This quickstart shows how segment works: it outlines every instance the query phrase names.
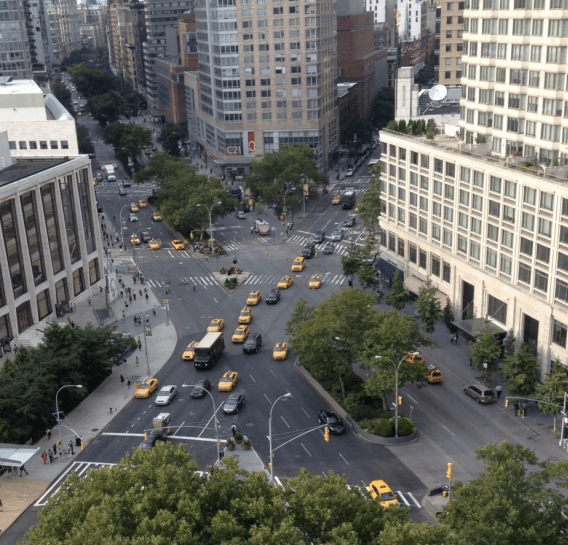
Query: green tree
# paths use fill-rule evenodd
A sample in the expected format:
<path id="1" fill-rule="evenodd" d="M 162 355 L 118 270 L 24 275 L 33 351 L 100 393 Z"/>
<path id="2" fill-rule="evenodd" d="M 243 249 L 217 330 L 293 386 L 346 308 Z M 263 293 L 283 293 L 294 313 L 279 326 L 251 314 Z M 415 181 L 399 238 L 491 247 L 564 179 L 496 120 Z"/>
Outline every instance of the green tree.
<path id="1" fill-rule="evenodd" d="M 505 355 L 511 355 L 515 353 L 516 347 L 516 337 L 513 329 L 510 329 L 507 333 L 505 338 L 503 342 L 503 350 Z"/>
<path id="2" fill-rule="evenodd" d="M 180 157 L 180 149 L 178 143 L 181 140 L 188 138 L 188 131 L 186 123 L 181 123 L 179 124 L 168 124 L 162 127 L 160 137 L 160 141 L 162 144 L 165 151 L 174 157 Z"/>
<path id="3" fill-rule="evenodd" d="M 441 319 L 444 313 L 436 296 L 437 288 L 431 284 L 430 278 L 428 279 L 425 285 L 420 287 L 418 297 L 415 306 L 425 331 L 432 334 L 435 328 L 435 324 Z"/>
<path id="4" fill-rule="evenodd" d="M 68 112 L 72 113 L 74 109 L 72 103 L 72 96 L 70 91 L 62 82 L 58 82 L 53 85 L 52 91 L 55 97 L 64 107 Z"/>
<path id="5" fill-rule="evenodd" d="M 507 388 L 512 395 L 518 396 L 528 397 L 535 393 L 539 380 L 539 376 L 540 366 L 534 348 L 524 343 L 520 343 L 513 355 L 508 355 L 504 358 L 502 370 L 503 375 L 507 382 Z"/>
<path id="6" fill-rule="evenodd" d="M 564 402 L 564 395 L 568 390 L 568 376 L 566 372 L 566 368 L 557 359 L 551 367 L 550 373 L 545 376 L 544 382 L 537 385 L 537 395 L 542 402 L 539 405 L 539 410 L 544 414 L 550 414 L 554 415 L 554 429 L 556 429 L 556 417 L 561 413 Z"/>
<path id="7" fill-rule="evenodd" d="M 363 346 L 366 331 L 371 323 L 375 312 L 373 308 L 374 295 L 359 289 L 353 289 L 334 294 L 316 308 L 310 308 L 304 303 L 297 308 L 288 324 L 291 348 L 299 355 L 302 365 L 317 379 L 325 378 L 331 381 L 333 392 L 339 392 L 344 401 L 346 395 L 345 378 L 352 374 L 352 364 L 356 361 Z"/>
<path id="8" fill-rule="evenodd" d="M 76 129 L 78 141 L 79 153 L 84 154 L 90 154 L 95 152 L 94 146 L 90 138 L 88 130 L 83 126 L 76 124 Z"/>
<path id="9" fill-rule="evenodd" d="M 100 95 L 92 96 L 88 101 L 88 107 L 93 116 L 99 123 L 103 127 L 111 123 L 116 123 L 124 112 L 125 104 L 121 97 L 112 92 L 108 92 Z"/>
<path id="10" fill-rule="evenodd" d="M 284 192 L 292 187 L 300 188 L 303 183 L 311 180 L 316 183 L 323 182 L 324 176 L 318 171 L 313 152 L 306 144 L 292 146 L 283 146 L 276 152 L 267 154 L 260 158 L 254 160 L 251 164 L 251 174 L 246 176 L 246 185 L 255 193 L 261 196 L 266 203 L 274 203 L 278 195 L 282 196 Z"/>
<path id="11" fill-rule="evenodd" d="M 483 372 L 485 380 L 490 375 L 496 371 L 495 364 L 501 356 L 501 346 L 496 335 L 495 330 L 491 328 L 487 319 L 484 324 L 476 333 L 475 337 L 475 342 L 470 345 L 471 356 L 473 365 L 478 371 Z M 486 368 L 483 364 L 487 364 Z"/>
<path id="12" fill-rule="evenodd" d="M 519 545 L 553 545 L 565 543 L 568 530 L 568 520 L 564 515 L 568 506 L 566 498 L 560 489 L 567 485 L 568 463 L 563 461 L 556 464 L 549 462 L 539 462 L 534 452 L 519 445 L 512 445 L 505 441 L 497 445 L 487 445 L 477 450 L 477 458 L 485 464 L 485 471 L 466 485 L 457 485 L 452 495 L 452 501 L 444 508 L 445 514 L 440 520 L 449 535 L 448 545 L 479 545 L 496 544 Z"/>
<path id="13" fill-rule="evenodd" d="M 341 257 L 343 272 L 345 276 L 357 275 L 359 282 L 363 285 L 371 285 L 375 283 L 376 276 L 375 275 L 376 271 L 372 263 L 378 258 L 378 252 L 373 259 L 371 252 L 371 246 L 369 243 L 365 248 L 351 244 L 347 254 Z"/>
<path id="14" fill-rule="evenodd" d="M 134 163 L 138 163 L 139 156 L 141 157 L 143 148 L 149 146 L 152 142 L 150 131 L 143 127 L 133 124 L 112 123 L 103 130 L 103 136 L 106 143 L 112 144 L 116 155 L 123 164 L 127 164 L 129 158 L 132 158 Z"/>
<path id="15" fill-rule="evenodd" d="M 353 488 L 347 488 L 345 479 L 331 473 L 325 477 L 311 476 L 304 470 L 296 477 L 289 480 L 285 489 L 271 485 L 265 475 L 258 472 L 248 473 L 237 468 L 235 460 L 225 457 L 222 469 L 215 469 L 207 479 L 196 472 L 198 467 L 183 444 L 175 447 L 161 443 L 149 452 L 137 449 L 114 467 L 92 472 L 84 480 L 72 473 L 46 508 L 38 512 L 39 524 L 29 531 L 25 539 L 26 545 L 96 545 L 119 543 L 170 545 L 195 544 L 238 545 L 253 544 L 272 545 L 323 544 L 336 545 L 393 544 L 381 539 L 382 532 L 393 524 L 401 535 L 420 537 L 428 545 L 435 539 L 443 543 L 443 533 L 438 529 L 430 529 L 425 525 L 415 529 L 415 524 L 407 521 L 405 509 L 390 509 L 386 511 Z"/>
<path id="16" fill-rule="evenodd" d="M 382 203 L 381 198 L 381 193 L 380 166 L 376 165 L 370 169 L 371 178 L 367 189 L 361 198 L 358 205 L 358 214 L 364 227 L 375 233 L 376 226 L 378 226 Z"/>
<path id="17" fill-rule="evenodd" d="M 86 97 L 93 97 L 97 95 L 102 95 L 107 94 L 116 89 L 116 82 L 115 78 L 101 71 L 89 67 L 85 64 L 77 64 L 67 68 L 67 71 L 73 79 L 77 91 Z M 123 101 L 119 95 L 114 95 L 121 102 Z"/>
<path id="18" fill-rule="evenodd" d="M 376 313 L 366 332 L 365 344 L 361 364 L 373 371 L 363 386 L 366 394 L 382 398 L 386 407 L 385 395 L 395 391 L 395 375 L 393 365 L 399 366 L 399 387 L 408 382 L 423 382 L 426 372 L 422 366 L 403 363 L 399 365 L 400 361 L 410 352 L 416 351 L 417 347 L 425 343 L 415 320 L 411 317 L 402 315 L 398 311 Z"/>
<path id="19" fill-rule="evenodd" d="M 391 305 L 395 309 L 401 312 L 404 308 L 407 302 L 410 300 L 411 296 L 410 292 L 404 287 L 404 283 L 397 270 L 397 272 L 391 284 L 390 290 L 386 297 L 387 303 Z"/>

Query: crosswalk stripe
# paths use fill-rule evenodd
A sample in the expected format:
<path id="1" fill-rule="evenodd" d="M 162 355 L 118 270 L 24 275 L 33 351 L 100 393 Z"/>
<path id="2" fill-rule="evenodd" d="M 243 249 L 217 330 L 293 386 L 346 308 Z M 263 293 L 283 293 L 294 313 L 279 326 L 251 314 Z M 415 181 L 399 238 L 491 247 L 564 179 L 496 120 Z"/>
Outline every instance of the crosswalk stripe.
<path id="1" fill-rule="evenodd" d="M 421 505 L 411 492 L 407 492 L 407 495 L 410 497 L 417 507 L 421 508 L 422 507 Z"/>
<path id="2" fill-rule="evenodd" d="M 407 507 L 410 507 L 410 504 L 403 494 L 399 491 L 397 491 L 397 498 L 399 499 L 399 503 L 401 499 Z"/>

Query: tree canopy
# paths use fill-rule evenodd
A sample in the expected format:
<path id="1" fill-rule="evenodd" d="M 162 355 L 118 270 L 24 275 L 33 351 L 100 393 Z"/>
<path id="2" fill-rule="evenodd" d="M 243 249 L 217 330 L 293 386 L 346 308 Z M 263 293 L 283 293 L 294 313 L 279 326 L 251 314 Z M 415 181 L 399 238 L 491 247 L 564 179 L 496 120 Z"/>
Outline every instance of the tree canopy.
<path id="1" fill-rule="evenodd" d="M 485 471 L 466 485 L 456 484 L 451 501 L 445 509 L 445 516 L 441 518 L 441 523 L 448 531 L 450 545 L 485 545 L 489 544 L 514 545 L 552 545 L 565 543 L 568 530 L 568 520 L 564 514 L 567 510 L 568 502 L 560 487 L 568 486 L 568 462 L 563 461 L 556 464 L 549 462 L 539 462 L 534 452 L 519 445 L 512 445 L 505 441 L 497 445 L 487 445 L 477 450 L 477 458 L 485 464 Z"/>
<path id="2" fill-rule="evenodd" d="M 389 304 L 395 309 L 401 312 L 404 308 L 406 304 L 411 298 L 411 294 L 405 287 L 403 281 L 401 277 L 397 271 L 393 280 L 392 279 L 391 288 L 386 298 L 388 304 Z"/>
<path id="3" fill-rule="evenodd" d="M 117 158 L 126 165 L 129 157 L 137 164 L 139 158 L 142 154 L 142 149 L 147 146 L 151 145 L 152 141 L 149 129 L 133 124 L 112 123 L 105 128 L 103 133 L 105 142 L 113 145 Z"/>
<path id="4" fill-rule="evenodd" d="M 379 222 L 379 217 L 381 213 L 381 191 L 380 170 L 380 166 L 376 165 L 370 169 L 371 178 L 367 189 L 361 198 L 358 205 L 358 214 L 364 227 L 373 231 L 374 232 Z"/>
<path id="5" fill-rule="evenodd" d="M 545 377 L 544 381 L 537 386 L 538 397 L 543 401 L 539 405 L 540 411 L 544 414 L 552 414 L 557 415 L 561 413 L 564 401 L 564 392 L 568 391 L 568 376 L 566 372 L 566 367 L 556 360 L 552 366 L 549 374 Z"/>
<path id="6" fill-rule="evenodd" d="M 118 95 L 113 92 L 109 92 L 93 96 L 88 101 L 88 107 L 93 116 L 99 123 L 103 127 L 110 123 L 116 123 L 124 113 L 125 105 L 123 99 Z"/>
<path id="7" fill-rule="evenodd" d="M 60 409 L 67 412 L 79 403 L 86 395 L 97 387 L 111 372 L 112 363 L 111 359 L 122 347 L 113 341 L 113 330 L 109 327 L 95 329 L 90 326 L 83 328 L 66 326 L 62 327 L 55 323 L 51 323 L 46 327 L 44 343 L 37 348 L 21 347 L 12 359 L 7 359 L 0 370 L 0 442 L 23 443 L 31 437 L 41 437 L 53 423 L 54 401 L 56 393 L 60 386 L 67 384 L 81 384 L 85 387 L 81 389 L 66 389 L 59 396 Z"/>
<path id="8" fill-rule="evenodd" d="M 387 511 L 354 489 L 347 488 L 345 479 L 330 473 L 325 477 L 311 476 L 303 469 L 296 478 L 289 480 L 285 489 L 271 485 L 264 473 L 239 471 L 234 460 L 226 457 L 222 469 L 216 468 L 208 478 L 197 473 L 198 467 L 183 445 L 173 446 L 160 443 L 150 451 L 136 450 L 114 467 L 92 471 L 82 480 L 72 473 L 61 489 L 38 514 L 39 524 L 28 532 L 25 539 L 26 545 L 74 545 L 139 544 L 168 545 L 187 544 L 244 545 L 321 544 L 340 545 L 393 544 L 380 536 L 391 524 L 404 535 L 420 535 L 427 539 L 424 543 L 437 543 L 431 539 L 436 536 L 439 544 L 443 534 L 440 530 L 406 521 L 406 510 L 392 508 Z"/>
<path id="9" fill-rule="evenodd" d="M 170 155 L 174 157 L 179 157 L 180 155 L 179 141 L 188 138 L 188 134 L 187 123 L 182 123 L 178 124 L 168 124 L 162 127 L 159 140 L 162 144 L 165 151 Z"/>
<path id="10" fill-rule="evenodd" d="M 432 282 L 428 279 L 424 286 L 420 286 L 418 298 L 415 303 L 415 307 L 422 322 L 425 331 L 429 333 L 433 333 L 436 324 L 442 317 L 444 313 L 436 296 L 437 288 L 430 283 Z"/>
<path id="11" fill-rule="evenodd" d="M 495 364 L 500 357 L 502 348 L 497 338 L 495 330 L 490 327 L 487 321 L 484 325 L 476 331 L 476 337 L 475 342 L 470 345 L 471 357 L 474 368 L 484 373 L 484 378 L 496 371 Z"/>
<path id="12" fill-rule="evenodd" d="M 87 98 L 108 93 L 116 88 L 116 84 L 114 78 L 101 71 L 89 67 L 85 64 L 77 64 L 67 68 L 67 71 L 73 79 L 77 91 Z"/>
<path id="13" fill-rule="evenodd" d="M 169 225 L 188 236 L 193 230 L 204 230 L 209 227 L 209 212 L 211 208 L 213 224 L 217 218 L 226 214 L 237 201 L 228 197 L 222 186 L 220 180 L 202 175 L 198 175 L 193 167 L 187 165 L 184 160 L 172 157 L 163 152 L 154 154 L 147 167 L 137 172 L 135 176 L 136 181 L 141 182 L 156 176 L 159 187 L 155 195 L 160 212 Z M 210 207 L 217 202 L 221 202 L 221 205 Z"/>
<path id="14" fill-rule="evenodd" d="M 365 247 L 358 246 L 351 243 L 348 253 L 341 257 L 341 262 L 344 276 L 357 275 L 359 282 L 363 285 L 371 285 L 375 283 L 375 275 L 376 271 L 372 262 L 378 258 L 378 252 L 372 257 L 370 244 Z"/>
<path id="15" fill-rule="evenodd" d="M 247 187 L 260 196 L 266 203 L 274 203 L 286 190 L 292 187 L 301 188 L 301 183 L 307 183 L 311 180 L 316 183 L 324 181 L 324 176 L 318 171 L 313 152 L 306 144 L 291 146 L 282 146 L 279 151 L 267 154 L 251 162 L 251 174 L 246 176 Z"/>
<path id="16" fill-rule="evenodd" d="M 505 356 L 503 363 L 502 373 L 507 382 L 508 391 L 515 396 L 531 396 L 536 390 L 539 381 L 540 367 L 535 348 L 524 343 L 520 343 L 513 354 Z"/>

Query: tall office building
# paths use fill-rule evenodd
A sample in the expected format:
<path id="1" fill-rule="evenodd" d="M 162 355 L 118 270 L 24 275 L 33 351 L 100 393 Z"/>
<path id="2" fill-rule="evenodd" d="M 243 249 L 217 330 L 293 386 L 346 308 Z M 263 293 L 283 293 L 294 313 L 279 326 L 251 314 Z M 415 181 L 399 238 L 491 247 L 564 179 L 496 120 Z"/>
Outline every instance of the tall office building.
<path id="1" fill-rule="evenodd" d="M 437 82 L 449 86 L 454 86 L 459 85 L 462 75 L 463 35 L 463 11 L 465 3 L 463 1 L 447 0 L 442 0 L 437 8 L 439 15 L 439 19 L 437 22 L 438 38 L 437 36 L 438 64 L 436 68 L 438 72 Z"/>
<path id="2" fill-rule="evenodd" d="M 68 56 L 72 51 L 81 49 L 81 43 L 79 25 L 79 18 L 77 10 L 77 0 L 44 0 L 49 19 L 51 33 L 53 38 L 55 61 L 60 62 Z"/>
<path id="3" fill-rule="evenodd" d="M 248 0 L 216 0 L 210 1 L 198 0 L 195 7 L 199 61 L 199 72 L 186 73 L 186 95 L 189 132 L 200 147 L 231 175 L 241 171 L 257 156 L 278 150 L 282 145 L 305 144 L 312 148 L 320 168 L 327 169 L 329 157 L 338 144 L 336 20 L 335 2 L 328 0 L 298 0 L 294 1 L 270 0 L 259 3 Z"/>
<path id="4" fill-rule="evenodd" d="M 448 297 L 459 327 L 473 335 L 481 320 L 488 319 L 502 334 L 512 329 L 518 341 L 536 344 L 543 374 L 548 371 L 553 360 L 568 364 L 568 166 L 568 112 L 567 72 L 568 24 L 565 18 L 566 0 L 466 0 L 464 8 L 464 47 L 460 131 L 458 139 L 439 134 L 432 140 L 386 131 L 381 132 L 381 157 L 384 212 L 381 216 L 383 255 L 378 267 L 389 276 L 398 268 L 409 288 L 416 292 L 423 281 L 431 278 L 444 300 Z"/>
<path id="5" fill-rule="evenodd" d="M 26 21 L 26 17 L 30 18 L 31 23 L 31 16 L 26 14 L 28 7 L 26 2 L 22 2 L 18 0 L 13 0 L 0 3 L 0 31 L 2 38 L 0 45 L 0 76 L 19 78 L 32 78 L 32 66 Z"/>

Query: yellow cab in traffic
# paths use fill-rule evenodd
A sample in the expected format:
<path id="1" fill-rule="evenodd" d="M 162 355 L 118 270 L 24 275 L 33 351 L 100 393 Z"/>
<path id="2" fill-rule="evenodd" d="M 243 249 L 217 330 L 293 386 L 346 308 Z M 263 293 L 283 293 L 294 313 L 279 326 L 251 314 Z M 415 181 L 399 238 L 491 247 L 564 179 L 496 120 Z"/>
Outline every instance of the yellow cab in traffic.
<path id="1" fill-rule="evenodd" d="M 292 272 L 301 272 L 304 270 L 305 266 L 305 258 L 303 257 L 296 257 L 293 263 L 291 268 Z"/>
<path id="2" fill-rule="evenodd" d="M 250 293 L 246 301 L 246 304 L 254 306 L 258 305 L 261 299 L 261 295 L 260 290 L 255 290 L 251 292 Z"/>
<path id="3" fill-rule="evenodd" d="M 161 240 L 155 239 L 151 239 L 148 244 L 149 248 L 152 250 L 158 250 L 161 248 L 162 244 Z"/>
<path id="4" fill-rule="evenodd" d="M 245 306 L 240 312 L 238 319 L 238 323 L 241 324 L 250 324 L 252 319 L 252 310 L 247 306 Z"/>
<path id="5" fill-rule="evenodd" d="M 235 331 L 232 337 L 232 342 L 235 343 L 244 343 L 247 338 L 248 338 L 249 334 L 249 329 L 247 325 L 239 325 Z"/>
<path id="6" fill-rule="evenodd" d="M 286 359 L 288 355 L 288 347 L 286 342 L 277 342 L 274 347 L 273 352 L 273 359 L 277 361 L 281 361 Z"/>
<path id="7" fill-rule="evenodd" d="M 178 239 L 175 239 L 171 241 L 171 246 L 176 250 L 184 250 L 185 248 L 185 243 L 182 241 Z"/>
<path id="8" fill-rule="evenodd" d="M 207 329 L 208 332 L 219 332 L 223 329 L 224 325 L 224 320 L 222 319 L 213 319 L 210 323 Z"/>
<path id="9" fill-rule="evenodd" d="M 313 274 L 315 275 L 312 275 L 309 281 L 309 288 L 318 289 L 321 287 L 322 280 L 322 276 L 318 274 Z"/>
<path id="10" fill-rule="evenodd" d="M 279 289 L 286 289 L 291 286 L 293 285 L 293 279 L 288 275 L 284 275 L 280 280 L 277 285 L 278 290 Z"/>
<path id="11" fill-rule="evenodd" d="M 385 510 L 392 506 L 398 506 L 399 504 L 398 500 L 396 495 L 386 483 L 385 481 L 381 480 L 375 480 L 370 483 L 368 489 L 372 499 L 377 501 Z"/>
<path id="12" fill-rule="evenodd" d="M 186 361 L 190 361 L 194 360 L 195 356 L 195 353 L 194 348 L 199 344 L 198 341 L 192 341 L 186 348 L 183 353 L 182 355 L 182 359 Z"/>

